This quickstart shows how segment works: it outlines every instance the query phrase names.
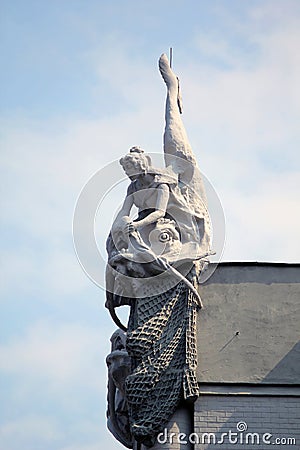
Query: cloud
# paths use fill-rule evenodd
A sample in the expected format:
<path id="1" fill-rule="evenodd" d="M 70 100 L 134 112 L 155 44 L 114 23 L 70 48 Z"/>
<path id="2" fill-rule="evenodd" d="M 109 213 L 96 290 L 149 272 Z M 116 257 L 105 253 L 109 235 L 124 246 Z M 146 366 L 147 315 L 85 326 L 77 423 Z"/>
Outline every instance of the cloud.
<path id="1" fill-rule="evenodd" d="M 106 384 L 107 386 L 105 359 L 110 350 L 109 338 L 113 330 L 110 323 L 103 327 L 93 328 L 74 323 L 60 324 L 44 320 L 33 325 L 20 337 L 13 337 L 0 347 L 0 369 L 3 375 L 9 377 L 5 384 L 9 403 L 7 407 L 5 417 L 1 418 L 0 437 L 1 447 L 10 450 L 41 448 L 48 450 L 93 450 L 106 444 L 106 448 L 117 449 L 122 448 L 106 430 L 105 414 Z"/>
<path id="2" fill-rule="evenodd" d="M 297 212 L 297 193 L 299 189 L 299 153 L 300 93 L 297 87 L 300 74 L 300 61 L 297 49 L 300 41 L 299 18 L 284 17 L 280 23 L 272 23 L 272 12 L 269 7 L 255 13 L 253 19 L 259 32 L 250 34 L 250 28 L 237 26 L 237 33 L 242 34 L 241 45 L 237 50 L 236 43 L 227 37 L 222 40 L 212 32 L 205 35 L 198 35 L 195 41 L 198 57 L 189 61 L 184 69 L 183 92 L 187 105 L 184 119 L 190 131 L 191 140 L 198 157 L 200 166 L 215 187 L 222 201 L 226 216 L 227 240 L 224 260 L 270 260 L 299 261 L 299 249 L 297 236 L 300 225 L 300 218 Z M 269 24 L 264 30 L 258 22 L 267 16 Z M 208 55 L 212 58 L 208 62 L 203 56 Z M 253 47 L 249 54 L 246 50 L 247 46 Z M 274 13 L 277 18 L 279 13 L 276 7 Z"/>
<path id="3" fill-rule="evenodd" d="M 189 104 L 186 122 L 195 126 L 197 121 L 200 127 L 197 139 L 201 139 L 201 131 L 205 130 L 205 137 L 211 144 L 214 152 L 224 154 L 224 148 L 229 151 L 231 157 L 243 158 L 245 153 L 238 150 L 246 150 L 249 156 L 268 151 L 275 152 L 286 143 L 293 144 L 293 140 L 299 139 L 297 126 L 299 115 L 299 91 L 297 87 L 297 80 L 300 74 L 300 64 L 296 44 L 300 39 L 300 31 L 292 29 L 288 29 L 283 31 L 273 32 L 273 34 L 256 38 L 257 49 L 256 64 L 252 67 L 248 66 L 247 53 L 242 53 L 236 62 L 229 69 L 221 70 L 219 66 L 201 64 L 201 57 L 198 64 L 192 63 L 186 73 L 185 91 Z M 208 44 L 217 46 L 221 56 L 226 58 L 223 53 L 224 42 L 211 42 L 211 38 L 201 36 L 202 47 Z M 291 147 L 284 150 L 290 152 L 295 149 Z"/>
<path id="4" fill-rule="evenodd" d="M 299 163 L 299 91 L 296 87 L 300 76 L 300 66 L 297 46 L 300 36 L 297 20 L 286 13 L 282 23 L 278 23 L 279 11 L 268 6 L 261 8 L 256 6 L 242 27 L 238 17 L 231 16 L 232 34 L 242 39 L 239 45 L 227 34 L 221 39 L 216 33 L 196 34 L 194 42 L 195 56 L 189 59 L 183 54 L 182 66 L 177 62 L 183 85 L 184 119 L 200 166 L 215 187 L 223 203 L 227 220 L 227 232 L 226 259 L 297 260 L 296 230 L 300 225 L 292 210 L 296 200 L 297 187 L 289 190 L 289 178 L 295 179 L 295 168 Z M 43 121 L 19 116 L 4 123 L 5 127 L 2 163 L 4 182 L 7 188 L 2 207 L 4 225 L 19 234 L 23 245 L 11 244 L 4 259 L 4 269 L 6 276 L 6 292 L 15 292 L 16 273 L 29 293 L 32 286 L 48 286 L 45 298 L 51 301 L 81 291 L 86 285 L 73 253 L 71 241 L 71 223 L 75 201 L 83 185 L 97 169 L 124 154 L 131 145 L 140 144 L 148 150 L 161 151 L 165 88 L 156 68 L 139 57 L 129 58 L 130 48 L 128 42 L 117 43 L 117 36 L 113 34 L 107 38 L 107 45 L 96 46 L 86 55 L 98 76 L 95 94 L 103 108 L 98 118 L 81 118 L 69 116 Z M 293 217 L 293 226 L 289 226 L 289 233 L 284 233 L 265 205 L 276 203 L 285 216 Z M 106 114 L 102 86 L 103 82 L 108 83 L 117 100 L 113 112 Z M 105 240 L 114 211 L 110 211 L 105 218 L 103 225 L 97 223 L 98 242 Z M 282 193 L 274 198 L 273 179 L 282 171 Z M 243 205 L 246 205 L 247 215 L 255 218 L 249 235 Z M 261 204 L 261 192 L 264 192 L 265 206 Z M 268 25 L 265 29 L 261 26 L 267 19 Z M 126 193 L 120 193 L 120 202 Z M 241 237 L 248 234 L 247 242 Z M 271 226 L 267 241 L 265 237 Z"/>
<path id="5" fill-rule="evenodd" d="M 260 195 L 255 191 L 246 195 L 234 190 L 228 190 L 223 202 L 229 224 L 227 228 L 227 243 L 225 247 L 223 260 L 240 260 L 241 245 L 246 256 L 245 260 L 299 262 L 300 246 L 297 236 L 300 224 L 300 215 L 298 205 L 298 199 L 300 171 L 293 174 L 273 174 L 260 184 Z"/>
<path id="6" fill-rule="evenodd" d="M 2 293 L 6 295 L 5 306 L 13 310 L 13 319 L 4 325 L 10 331 L 0 349 L 0 367 L 5 379 L 5 410 L 11 414 L 2 423 L 2 447 L 8 450 L 40 448 L 47 450 L 94 450 L 102 448 L 118 449 L 122 447 L 105 431 L 106 370 L 104 359 L 109 350 L 109 337 L 113 330 L 110 320 L 93 307 L 89 317 L 71 303 L 80 300 L 88 308 L 98 301 L 98 291 L 86 288 L 90 282 L 81 270 L 72 247 L 71 226 L 74 206 L 81 188 L 96 170 L 121 156 L 135 143 L 150 151 L 162 151 L 165 88 L 156 66 L 156 49 L 166 49 L 166 39 L 177 43 L 174 60 L 183 88 L 184 120 L 200 166 L 215 187 L 223 204 L 227 221 L 227 243 L 223 260 L 272 260 L 299 261 L 299 222 L 298 206 L 300 101 L 298 83 L 300 77 L 299 46 L 299 2 L 282 2 L 252 2 L 242 7 L 213 5 L 213 15 L 202 11 L 190 2 L 192 8 L 182 7 L 181 29 L 175 26 L 176 10 L 173 6 L 168 20 L 162 15 L 157 28 L 154 7 L 149 17 L 130 15 L 130 23 L 139 25 L 126 30 L 126 20 L 120 32 L 110 23 L 105 34 L 98 21 L 102 6 L 96 5 L 93 17 L 88 13 L 59 11 L 61 34 L 69 17 L 72 21 L 67 41 L 58 49 L 53 37 L 42 57 L 50 91 L 42 94 L 34 104 L 25 102 L 28 94 L 37 92 L 35 85 L 25 92 L 23 110 L 13 110 L 1 123 L 3 131 L 1 159 L 3 185 L 5 189 L 1 208 L 4 252 L 2 276 L 6 279 Z M 96 222 L 98 242 L 104 242 L 114 212 L 112 205 L 120 203 L 127 189 L 113 191 L 104 203 Z M 33 26 L 30 38 L 34 44 L 33 61 L 44 47 L 46 34 L 40 42 Z M 27 75 L 24 85 L 42 76 L 38 64 Z M 66 95 L 58 92 L 72 77 L 73 83 Z M 68 46 L 73 44 L 73 36 L 83 42 L 67 54 Z M 40 319 L 37 323 L 27 322 L 35 308 Z M 81 72 L 75 83 L 71 71 Z M 16 23 L 14 39 L 19 40 Z M 27 65 L 29 59 L 24 51 L 23 58 Z M 54 61 L 57 78 L 51 71 Z M 87 65 L 80 71 L 78 63 Z M 148 27 L 142 36 L 144 22 Z M 65 57 L 67 64 L 60 67 Z M 20 105 L 17 94 L 14 101 Z"/>
<path id="7" fill-rule="evenodd" d="M 24 450 L 31 449 L 33 445 L 43 446 L 43 448 L 50 448 L 47 446 L 51 445 L 56 447 L 56 442 L 60 440 L 62 436 L 61 426 L 59 424 L 53 417 L 45 417 L 28 415 L 28 416 L 5 422 L 0 427 L 1 445 L 4 450 L 18 450 L 21 448 Z"/>
<path id="8" fill-rule="evenodd" d="M 26 416 L 21 416 L 14 420 L 9 420 L 3 421 L 0 427 L 0 444 L 2 449 L 9 450 L 31 450 L 35 448 L 46 450 L 99 450 L 103 448 L 108 448 L 111 450 L 120 450 L 124 448 L 106 429 L 104 423 L 99 423 L 94 417 L 90 417 L 89 421 L 82 419 L 69 424 L 63 423 L 53 416 L 27 414 Z"/>
<path id="9" fill-rule="evenodd" d="M 58 450 L 100 450 L 104 448 L 111 450 L 124 450 L 124 446 L 121 444 L 110 434 L 109 435 L 108 430 L 104 435 L 102 434 L 99 440 L 94 443 L 88 443 L 80 445 L 77 444 L 69 445 Z"/>
<path id="10" fill-rule="evenodd" d="M 20 376 L 32 385 L 38 380 L 42 381 L 47 384 L 48 389 L 61 390 L 67 391 L 83 385 L 97 393 L 105 390 L 105 384 L 101 384 L 99 376 L 102 370 L 103 361 L 109 349 L 109 326 L 106 335 L 103 329 L 91 329 L 75 323 L 67 324 L 57 324 L 41 321 L 30 327 L 24 335 L 13 339 L 0 347 L 0 367 L 3 372 Z"/>
<path id="11" fill-rule="evenodd" d="M 41 303 L 61 304 L 63 298 L 66 303 L 71 303 L 75 296 L 85 295 L 85 290 L 89 287 L 90 283 L 79 265 L 70 238 L 70 245 L 69 249 L 59 249 L 58 245 L 54 249 L 38 250 L 38 243 L 34 249 L 26 245 L 20 248 L 6 249 L 2 253 L 1 289 L 1 303 L 5 302 L 13 296 L 20 301 L 26 301 L 28 306 L 28 300 L 31 296 L 31 302 L 35 304 L 37 300 Z"/>

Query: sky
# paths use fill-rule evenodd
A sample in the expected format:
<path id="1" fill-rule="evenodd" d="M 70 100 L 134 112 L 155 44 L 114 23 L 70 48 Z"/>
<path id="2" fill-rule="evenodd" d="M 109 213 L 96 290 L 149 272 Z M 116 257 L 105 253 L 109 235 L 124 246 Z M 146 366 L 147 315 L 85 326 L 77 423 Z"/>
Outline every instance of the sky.
<path id="1" fill-rule="evenodd" d="M 131 146 L 140 145 L 148 151 L 162 153 L 165 89 L 157 68 L 158 57 L 173 47 L 173 68 L 181 79 L 184 111 L 183 119 L 200 167 L 219 197 L 226 220 L 226 241 L 222 261 L 268 261 L 299 262 L 299 241 L 300 217 L 298 203 L 299 184 L 300 62 L 300 2 L 296 0 L 200 0 L 196 1 L 76 0 L 33 1 L 3 0 L 1 4 L 1 55 L 2 69 L 0 73 L 1 169 L 2 198 L 1 211 L 1 321 L 0 366 L 1 375 L 0 448 L 4 450 L 116 450 L 122 448 L 106 430 L 106 373 L 105 356 L 110 352 L 109 339 L 115 328 L 104 306 L 105 292 L 87 277 L 76 257 L 72 235 L 72 221 L 75 205 L 82 188 L 93 175 L 124 155 Z M 103 247 L 113 217 L 126 191 L 126 182 L 121 182 L 104 202 L 95 222 L 97 239 Z M 104 270 L 104 264 L 99 264 L 99 273 Z"/>

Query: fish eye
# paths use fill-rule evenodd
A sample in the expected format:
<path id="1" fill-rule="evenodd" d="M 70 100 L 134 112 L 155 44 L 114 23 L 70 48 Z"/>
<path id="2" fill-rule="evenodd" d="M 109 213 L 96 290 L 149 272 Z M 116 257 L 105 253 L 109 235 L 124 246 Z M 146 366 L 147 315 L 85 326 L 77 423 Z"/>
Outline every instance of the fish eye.
<path id="1" fill-rule="evenodd" d="M 159 237 L 159 241 L 162 242 L 166 242 L 170 240 L 170 234 L 166 232 L 162 232 Z"/>

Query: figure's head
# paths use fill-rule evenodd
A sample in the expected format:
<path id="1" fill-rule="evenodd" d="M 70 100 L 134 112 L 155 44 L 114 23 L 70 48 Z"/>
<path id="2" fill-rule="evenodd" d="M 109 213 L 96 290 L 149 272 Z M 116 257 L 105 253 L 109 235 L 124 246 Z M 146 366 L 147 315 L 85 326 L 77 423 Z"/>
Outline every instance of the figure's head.
<path id="1" fill-rule="evenodd" d="M 138 176 L 146 174 L 148 170 L 151 165 L 151 158 L 147 155 L 145 155 L 144 150 L 137 146 L 130 149 L 128 154 L 123 157 L 119 161 L 128 177 L 133 180 L 137 178 Z"/>

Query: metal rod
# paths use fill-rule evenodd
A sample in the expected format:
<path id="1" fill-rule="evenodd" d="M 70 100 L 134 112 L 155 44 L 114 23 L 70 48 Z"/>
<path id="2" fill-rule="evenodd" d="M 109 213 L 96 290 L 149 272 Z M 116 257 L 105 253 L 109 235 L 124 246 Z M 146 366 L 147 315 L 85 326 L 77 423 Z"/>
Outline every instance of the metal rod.
<path id="1" fill-rule="evenodd" d="M 170 47 L 170 59 L 169 57 L 170 63 L 170 68 L 172 68 L 173 53 L 173 49 L 174 48 Z"/>

